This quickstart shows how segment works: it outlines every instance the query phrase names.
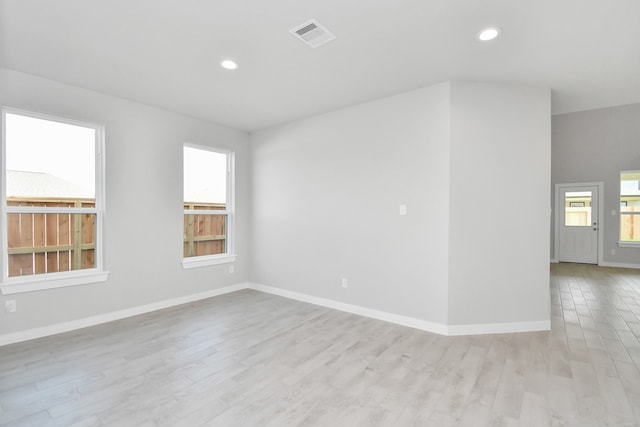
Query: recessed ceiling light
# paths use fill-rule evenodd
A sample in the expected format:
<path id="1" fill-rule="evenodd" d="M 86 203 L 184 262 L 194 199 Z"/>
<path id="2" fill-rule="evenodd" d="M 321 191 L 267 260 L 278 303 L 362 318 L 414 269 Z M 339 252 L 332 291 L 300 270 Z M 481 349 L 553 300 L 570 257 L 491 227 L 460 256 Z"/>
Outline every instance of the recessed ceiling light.
<path id="1" fill-rule="evenodd" d="M 221 65 L 222 67 L 229 70 L 234 70 L 238 68 L 238 66 L 236 62 L 232 60 L 227 60 L 229 59 L 221 61 Z"/>
<path id="2" fill-rule="evenodd" d="M 481 41 L 489 41 L 494 39 L 500 35 L 500 31 L 498 28 L 494 27 L 490 27 L 483 30 L 479 33 L 478 32 L 477 38 Z"/>

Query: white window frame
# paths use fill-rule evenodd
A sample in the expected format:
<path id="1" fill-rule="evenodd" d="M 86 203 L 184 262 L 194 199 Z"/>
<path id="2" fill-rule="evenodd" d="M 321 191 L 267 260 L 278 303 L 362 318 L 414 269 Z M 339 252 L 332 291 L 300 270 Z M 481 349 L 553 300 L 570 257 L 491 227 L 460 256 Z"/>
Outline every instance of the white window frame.
<path id="1" fill-rule="evenodd" d="M 636 248 L 640 248 L 640 242 L 626 241 L 620 240 L 620 237 L 622 225 L 622 219 L 623 215 L 640 215 L 640 212 L 622 212 L 621 205 L 618 209 L 619 213 L 618 241 L 618 246 L 621 247 Z M 622 197 L 621 190 L 621 179 L 623 174 L 634 173 L 640 173 L 640 170 L 630 170 L 626 171 L 620 171 L 618 180 L 619 196 L 619 202 Z"/>
<path id="2" fill-rule="evenodd" d="M 235 250 L 235 152 L 223 149 L 189 143 L 184 143 L 183 148 L 185 147 L 218 153 L 226 155 L 227 159 L 226 202 L 226 209 L 222 210 L 196 210 L 184 209 L 183 220 L 184 222 L 184 215 L 193 214 L 227 215 L 226 232 L 226 252 L 222 254 L 208 255 L 188 257 L 183 257 L 182 262 L 183 269 L 189 269 L 235 262 L 237 257 Z M 184 203 L 184 193 L 181 201 Z"/>
<path id="3" fill-rule="evenodd" d="M 7 107 L 2 107 L 2 119 L 1 186 L 1 206 L 0 231 L 3 255 L 0 259 L 0 268 L 2 272 L 0 287 L 2 294 L 13 294 L 102 282 L 106 281 L 109 273 L 104 268 L 103 262 L 104 244 L 103 227 L 105 207 L 104 160 L 104 126 L 66 118 Z M 6 199 L 6 114 L 11 114 L 95 129 L 95 170 L 96 176 L 95 187 L 95 208 L 50 208 L 8 206 Z M 8 223 L 7 218 L 9 213 L 36 213 L 95 214 L 95 268 L 24 276 L 8 277 Z"/>

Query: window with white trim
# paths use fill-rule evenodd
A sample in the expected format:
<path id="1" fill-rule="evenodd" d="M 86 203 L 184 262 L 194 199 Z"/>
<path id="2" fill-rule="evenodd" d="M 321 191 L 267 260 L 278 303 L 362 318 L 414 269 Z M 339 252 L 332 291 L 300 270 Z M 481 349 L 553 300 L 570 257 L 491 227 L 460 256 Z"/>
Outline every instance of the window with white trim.
<path id="1" fill-rule="evenodd" d="M 623 171 L 620 175 L 620 246 L 636 246 L 640 247 L 640 171 Z"/>
<path id="2" fill-rule="evenodd" d="M 3 293 L 14 293 L 104 281 L 107 273 L 103 271 L 102 258 L 103 184 L 103 128 L 99 125 L 7 108 L 2 108 L 2 243 L 3 247 L 1 288 Z"/>
<path id="3" fill-rule="evenodd" d="M 183 150 L 183 190 L 184 214 L 183 237 L 183 266 L 187 268 L 235 261 L 234 244 L 234 153 L 185 143 Z"/>

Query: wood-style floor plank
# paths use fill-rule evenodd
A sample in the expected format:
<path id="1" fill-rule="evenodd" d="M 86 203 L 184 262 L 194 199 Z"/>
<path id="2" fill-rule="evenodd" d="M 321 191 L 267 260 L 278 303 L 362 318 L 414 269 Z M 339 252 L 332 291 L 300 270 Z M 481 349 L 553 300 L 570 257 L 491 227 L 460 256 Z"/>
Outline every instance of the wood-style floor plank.
<path id="1" fill-rule="evenodd" d="M 258 292 L 247 290 L 111 323 L 0 348 L 0 426 L 146 426 L 272 426 L 640 426 L 640 271 L 561 263 L 550 268 L 551 332 L 452 337 L 446 337 Z"/>

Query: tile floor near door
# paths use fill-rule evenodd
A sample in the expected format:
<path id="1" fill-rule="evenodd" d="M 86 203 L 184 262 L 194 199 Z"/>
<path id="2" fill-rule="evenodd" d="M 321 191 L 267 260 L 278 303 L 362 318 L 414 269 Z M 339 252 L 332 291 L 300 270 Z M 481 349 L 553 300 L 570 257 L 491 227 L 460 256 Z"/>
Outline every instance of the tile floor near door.
<path id="1" fill-rule="evenodd" d="M 580 265 L 551 265 L 552 332 L 455 337 L 445 337 L 253 291 L 240 292 L 69 333 L 0 348 L 0 425 L 29 426 L 364 426 L 640 426 L 640 271 Z"/>

